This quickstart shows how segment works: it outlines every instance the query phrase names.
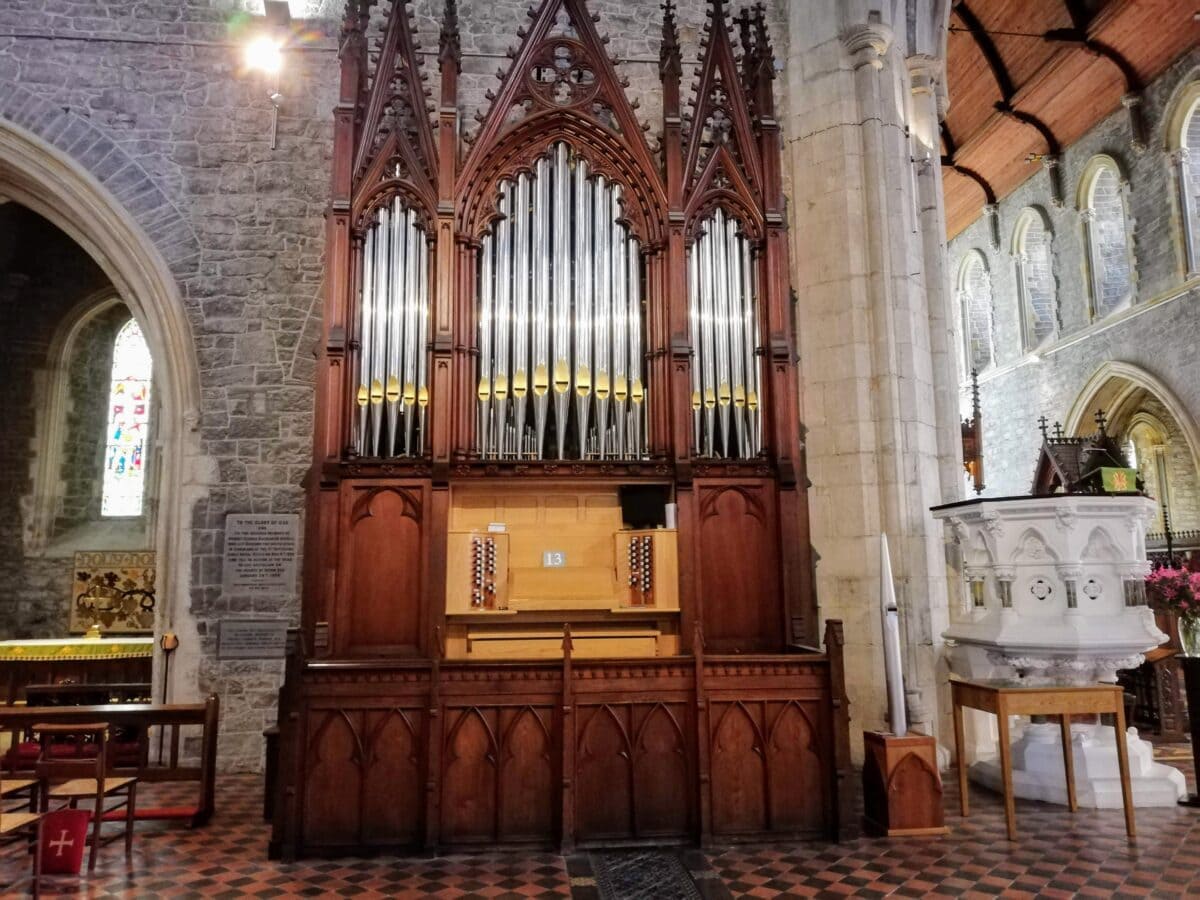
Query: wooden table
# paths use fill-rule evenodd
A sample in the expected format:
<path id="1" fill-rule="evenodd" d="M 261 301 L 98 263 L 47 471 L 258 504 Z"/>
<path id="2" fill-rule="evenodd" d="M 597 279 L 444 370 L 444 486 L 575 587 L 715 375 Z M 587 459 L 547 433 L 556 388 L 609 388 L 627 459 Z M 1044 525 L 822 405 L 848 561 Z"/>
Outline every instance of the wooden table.
<path id="1" fill-rule="evenodd" d="M 1008 838 L 1016 841 L 1015 807 L 1012 786 L 1011 752 L 1008 719 L 1012 715 L 1035 715 L 1058 716 L 1060 721 L 1069 808 L 1073 812 L 1077 809 L 1070 727 L 1071 715 L 1110 713 L 1115 714 L 1117 751 L 1127 835 L 1132 838 L 1136 836 L 1129 770 L 1122 688 L 1118 685 L 1098 684 L 1075 687 L 1032 687 L 1016 685 L 1010 682 L 973 682 L 951 677 L 957 767 L 960 793 L 960 812 L 965 818 L 969 811 L 966 764 L 964 750 L 963 707 L 994 713 L 998 718 L 999 748 Z"/>

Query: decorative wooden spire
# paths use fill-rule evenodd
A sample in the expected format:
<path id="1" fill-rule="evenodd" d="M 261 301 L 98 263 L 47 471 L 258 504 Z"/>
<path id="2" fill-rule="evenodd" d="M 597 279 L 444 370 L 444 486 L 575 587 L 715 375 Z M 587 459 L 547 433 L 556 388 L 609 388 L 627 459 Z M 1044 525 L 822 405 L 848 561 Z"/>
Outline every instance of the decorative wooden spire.
<path id="1" fill-rule="evenodd" d="M 357 182 L 370 186 L 382 178 L 394 177 L 411 182 L 418 192 L 431 199 L 436 196 L 437 152 L 427 103 L 431 92 L 426 86 L 418 52 L 420 46 L 414 37 L 413 13 L 408 2 L 396 0 L 382 26 L 382 38 L 372 58 L 374 64 L 368 73 L 361 109 L 361 128 L 354 158 L 354 170 Z"/>
<path id="2" fill-rule="evenodd" d="M 589 145 L 609 145 L 591 159 L 594 173 L 603 174 L 602 167 L 619 163 L 625 171 L 636 168 L 644 178 L 642 186 L 627 185 L 641 195 L 636 201 L 645 209 L 664 207 L 665 194 L 656 165 L 635 112 L 639 105 L 624 94 L 629 81 L 617 74 L 616 63 L 605 47 L 609 39 L 599 36 L 595 24 L 600 18 L 587 12 L 585 0 L 545 0 L 527 11 L 533 23 L 527 30 L 519 27 L 520 46 L 507 52 L 513 61 L 508 70 L 498 70 L 499 90 L 485 93 L 491 105 L 486 114 L 475 116 L 481 122 L 459 176 L 460 194 L 473 204 L 477 192 L 465 187 L 480 178 L 480 170 L 496 159 L 529 151 L 541 154 L 549 143 L 534 148 L 529 138 L 535 134 L 568 139 L 583 153 Z"/>
<path id="3" fill-rule="evenodd" d="M 746 86 L 742 81 L 730 37 L 730 27 L 725 13 L 724 0 L 712 0 L 701 44 L 703 52 L 693 101 L 694 115 L 687 142 L 684 178 L 689 193 L 703 188 L 703 183 L 711 180 L 722 161 L 713 157 L 727 154 L 735 169 L 757 191 L 761 184 L 761 173 L 746 98 Z"/>
<path id="4" fill-rule="evenodd" d="M 663 13 L 662 30 L 662 41 L 660 49 L 660 73 L 664 79 L 674 78 L 677 83 L 682 73 L 682 60 L 675 14 L 676 10 L 674 0 L 666 0 L 662 6 Z"/>
<path id="5" fill-rule="evenodd" d="M 457 0 L 446 0 L 441 30 L 439 38 L 439 62 L 443 72 L 450 65 L 454 66 L 456 72 L 461 72 L 461 45 L 458 18 Z"/>

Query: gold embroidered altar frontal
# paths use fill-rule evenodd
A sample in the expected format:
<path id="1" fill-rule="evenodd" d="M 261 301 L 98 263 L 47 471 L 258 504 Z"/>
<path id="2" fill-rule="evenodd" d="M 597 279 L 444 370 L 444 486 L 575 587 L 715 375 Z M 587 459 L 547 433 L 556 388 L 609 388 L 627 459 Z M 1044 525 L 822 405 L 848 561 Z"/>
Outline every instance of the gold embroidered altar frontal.
<path id="1" fill-rule="evenodd" d="M 106 632 L 134 634 L 153 632 L 155 605 L 156 560 L 154 551 L 83 551 L 75 553 L 73 577 L 72 600 L 68 630 L 73 633 L 85 632 L 94 625 L 98 625 Z"/>

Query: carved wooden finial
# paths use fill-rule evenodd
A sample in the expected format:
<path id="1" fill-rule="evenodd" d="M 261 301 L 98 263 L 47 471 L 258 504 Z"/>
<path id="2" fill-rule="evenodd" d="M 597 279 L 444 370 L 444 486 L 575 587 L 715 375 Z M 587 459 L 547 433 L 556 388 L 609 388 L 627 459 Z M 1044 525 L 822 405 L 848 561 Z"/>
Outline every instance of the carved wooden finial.
<path id="1" fill-rule="evenodd" d="M 1043 415 L 1039 417 L 1038 422 L 1039 427 L 1043 441 L 1047 441 L 1049 439 L 1048 426 L 1049 423 L 1047 418 Z"/>
<path id="2" fill-rule="evenodd" d="M 458 16 L 457 0 L 446 0 L 441 30 L 439 37 L 439 61 L 443 67 L 448 63 L 455 65 L 457 71 L 461 71 L 461 45 Z"/>
<path id="3" fill-rule="evenodd" d="M 1106 435 L 1106 429 L 1108 424 L 1105 412 L 1103 409 L 1097 409 L 1094 419 L 1098 427 L 1098 434 L 1102 436 Z"/>
<path id="4" fill-rule="evenodd" d="M 660 49 L 660 74 L 664 77 L 668 76 L 679 77 L 682 71 L 681 55 L 677 25 L 675 14 L 676 10 L 674 0 L 665 0 L 663 6 L 662 41 Z"/>

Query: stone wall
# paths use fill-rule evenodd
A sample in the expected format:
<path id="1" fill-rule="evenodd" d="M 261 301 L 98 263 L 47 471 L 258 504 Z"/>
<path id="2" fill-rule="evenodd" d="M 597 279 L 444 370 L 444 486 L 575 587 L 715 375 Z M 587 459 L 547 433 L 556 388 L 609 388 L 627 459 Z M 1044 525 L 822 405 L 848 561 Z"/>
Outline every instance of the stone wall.
<path id="1" fill-rule="evenodd" d="M 1200 280 L 1186 280 L 1175 174 L 1166 150 L 1165 124 L 1176 92 L 1200 75 L 1200 51 L 1193 51 L 1176 62 L 1143 93 L 1142 109 L 1147 127 L 1147 147 L 1134 148 L 1127 110 L 1117 109 L 1061 155 L 1064 205 L 1053 205 L 1047 171 L 1041 168 L 998 206 L 1000 249 L 991 247 L 991 224 L 985 214 L 949 243 L 952 266 L 976 249 L 987 257 L 994 304 L 996 366 L 980 377 L 984 430 L 986 495 L 999 496 L 1029 492 L 1040 441 L 1037 418 L 1064 421 L 1094 375 L 1109 361 L 1124 361 L 1166 387 L 1193 424 L 1200 415 L 1200 360 L 1194 350 L 1200 339 Z M 1083 224 L 1076 205 L 1076 191 L 1087 164 L 1098 153 L 1115 158 L 1129 184 L 1127 200 L 1133 235 L 1134 301 L 1130 308 L 1091 322 Z M 1023 209 L 1032 206 L 1044 214 L 1050 224 L 1053 271 L 1062 332 L 1032 353 L 1022 350 L 1015 263 L 1010 254 L 1012 231 Z M 1084 419 L 1084 432 L 1094 428 L 1090 413 Z"/>

